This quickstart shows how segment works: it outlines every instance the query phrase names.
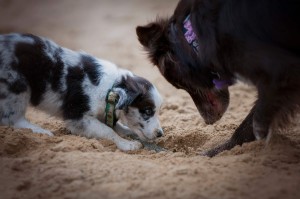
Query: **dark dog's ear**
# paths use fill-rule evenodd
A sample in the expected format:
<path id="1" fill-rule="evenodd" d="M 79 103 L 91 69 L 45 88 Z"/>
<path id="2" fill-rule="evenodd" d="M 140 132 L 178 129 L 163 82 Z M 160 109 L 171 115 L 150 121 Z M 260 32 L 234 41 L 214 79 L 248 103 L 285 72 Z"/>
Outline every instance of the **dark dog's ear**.
<path id="1" fill-rule="evenodd" d="M 116 105 L 116 109 L 123 109 L 123 108 L 128 106 L 141 94 L 137 92 L 133 92 L 123 88 L 113 88 L 113 90 L 112 91 L 118 94 L 119 98 L 119 99 Z"/>
<path id="2" fill-rule="evenodd" d="M 151 42 L 152 41 L 156 39 L 161 35 L 163 30 L 162 27 L 159 23 L 151 23 L 145 26 L 138 26 L 136 29 L 136 33 L 138 37 L 138 39 L 143 46 L 148 47 L 150 47 L 149 46 Z"/>

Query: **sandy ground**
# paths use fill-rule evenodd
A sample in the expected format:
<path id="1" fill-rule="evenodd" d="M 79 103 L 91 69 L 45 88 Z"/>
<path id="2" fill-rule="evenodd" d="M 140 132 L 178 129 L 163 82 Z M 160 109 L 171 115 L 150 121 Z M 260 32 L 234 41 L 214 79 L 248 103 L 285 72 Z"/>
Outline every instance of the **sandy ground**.
<path id="1" fill-rule="evenodd" d="M 175 89 L 162 78 L 157 69 L 149 63 L 136 38 L 135 27 L 156 18 L 156 15 L 170 16 L 178 1 L 172 0 L 49 0 L 28 0 L 24 1 L 0 0 L 0 33 L 27 32 L 51 38 L 59 44 L 74 50 L 83 50 L 101 58 L 108 59 L 148 79 L 156 84 L 164 98 L 164 103 L 160 117 L 166 136 L 156 141 L 158 145 L 168 150 L 158 153 L 144 149 L 134 152 L 126 153 L 119 151 L 113 143 L 103 140 L 89 139 L 68 134 L 62 121 L 30 108 L 27 115 L 31 121 L 53 131 L 55 136 L 51 137 L 34 134 L 25 129 L 17 130 L 7 127 L 0 127 L 0 198 L 123 198 L 187 198 L 209 199 L 246 198 L 300 198 L 300 126 L 297 122 L 285 131 L 276 133 L 267 145 L 262 141 L 244 145 L 223 153 L 214 158 L 203 157 L 196 154 L 227 139 L 248 112 L 255 98 L 255 91 L 250 87 L 241 84 L 231 87 L 231 103 L 227 112 L 221 120 L 214 125 L 205 125 L 188 95 L 184 92 Z"/>

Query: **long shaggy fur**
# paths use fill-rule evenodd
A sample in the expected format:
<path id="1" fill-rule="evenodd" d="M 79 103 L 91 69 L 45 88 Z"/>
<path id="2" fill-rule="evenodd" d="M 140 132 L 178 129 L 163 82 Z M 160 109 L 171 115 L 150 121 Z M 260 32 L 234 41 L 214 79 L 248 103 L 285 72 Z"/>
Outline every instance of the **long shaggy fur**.
<path id="1" fill-rule="evenodd" d="M 139 40 L 149 54 L 149 57 L 153 64 L 157 65 L 164 77 L 177 88 L 185 89 L 190 95 L 206 123 L 210 124 L 218 121 L 226 110 L 229 100 L 228 85 L 218 90 L 214 84 L 214 80 L 234 82 L 240 80 L 254 85 L 258 92 L 258 98 L 253 108 L 229 141 L 208 152 L 207 155 L 212 156 L 224 150 L 230 149 L 235 145 L 259 139 L 265 138 L 272 129 L 271 127 L 285 127 L 299 110 L 300 102 L 300 15 L 299 11 L 300 5 L 299 1 L 290 0 L 181 0 L 170 18 L 155 21 L 145 26 L 140 26 L 136 29 Z M 183 24 L 188 15 L 192 24 L 193 30 L 197 36 L 199 45 L 199 52 L 195 52 L 185 39 L 183 31 Z"/>

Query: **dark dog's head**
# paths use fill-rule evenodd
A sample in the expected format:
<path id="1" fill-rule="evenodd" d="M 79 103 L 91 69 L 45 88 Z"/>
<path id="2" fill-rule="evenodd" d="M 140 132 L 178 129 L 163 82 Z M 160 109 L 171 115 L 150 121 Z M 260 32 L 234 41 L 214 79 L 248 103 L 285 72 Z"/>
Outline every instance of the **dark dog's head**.
<path id="1" fill-rule="evenodd" d="M 166 20 L 159 19 L 145 26 L 138 26 L 136 29 L 137 35 L 140 42 L 148 53 L 150 59 L 153 64 L 157 66 L 161 73 L 171 84 L 177 88 L 186 90 L 192 98 L 197 108 L 207 124 L 211 124 L 220 119 L 228 107 L 229 101 L 229 97 L 228 86 L 223 86 L 219 88 L 214 84 L 214 80 L 219 79 L 218 74 L 214 72 L 213 68 L 209 62 L 203 63 L 205 61 L 194 52 L 192 47 L 188 44 L 181 31 L 179 26 L 172 22 L 172 19 Z"/>

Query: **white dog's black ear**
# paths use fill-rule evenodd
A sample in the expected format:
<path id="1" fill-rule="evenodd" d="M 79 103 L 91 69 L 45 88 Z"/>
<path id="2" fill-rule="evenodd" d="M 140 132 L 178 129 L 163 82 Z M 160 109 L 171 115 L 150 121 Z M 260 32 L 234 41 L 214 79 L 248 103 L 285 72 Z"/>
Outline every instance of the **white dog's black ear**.
<path id="1" fill-rule="evenodd" d="M 128 75 L 124 75 L 126 76 L 121 77 L 120 81 L 119 81 L 113 86 L 112 91 L 118 94 L 119 98 L 119 99 L 116 105 L 116 109 L 122 109 L 133 104 L 139 97 L 143 96 L 152 88 L 152 84 L 147 80 L 141 77 L 133 75 L 134 76 Z"/>
<path id="2" fill-rule="evenodd" d="M 119 99 L 116 105 L 116 109 L 123 109 L 123 108 L 128 106 L 142 93 L 138 92 L 134 92 L 123 88 L 113 88 L 112 91 L 118 94 L 119 98 Z"/>

